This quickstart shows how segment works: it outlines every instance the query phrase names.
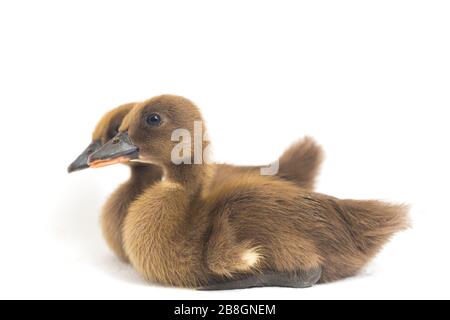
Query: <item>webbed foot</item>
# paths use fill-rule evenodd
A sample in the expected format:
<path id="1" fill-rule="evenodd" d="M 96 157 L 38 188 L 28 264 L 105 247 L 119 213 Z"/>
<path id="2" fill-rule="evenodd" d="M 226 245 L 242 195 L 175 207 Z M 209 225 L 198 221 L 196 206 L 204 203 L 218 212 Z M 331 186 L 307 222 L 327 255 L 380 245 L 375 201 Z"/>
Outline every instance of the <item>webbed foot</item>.
<path id="1" fill-rule="evenodd" d="M 315 268 L 305 271 L 301 270 L 293 272 L 282 272 L 268 271 L 258 274 L 244 274 L 240 275 L 235 279 L 227 279 L 215 282 L 198 289 L 207 291 L 214 290 L 230 290 L 251 288 L 260 287 L 279 287 L 302 288 L 307 288 L 312 286 L 320 280 L 322 273 L 322 267 Z"/>

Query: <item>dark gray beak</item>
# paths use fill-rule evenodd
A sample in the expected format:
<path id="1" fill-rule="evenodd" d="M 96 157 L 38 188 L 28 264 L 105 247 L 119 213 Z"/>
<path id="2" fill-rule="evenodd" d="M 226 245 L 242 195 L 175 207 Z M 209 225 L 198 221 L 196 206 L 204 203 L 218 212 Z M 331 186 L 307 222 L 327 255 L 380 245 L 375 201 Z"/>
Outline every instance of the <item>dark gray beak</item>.
<path id="1" fill-rule="evenodd" d="M 95 168 L 102 167 L 118 163 L 125 163 L 131 160 L 139 158 L 139 148 L 133 144 L 127 132 L 122 132 L 115 137 L 104 145 L 94 153 L 89 156 L 88 163 L 90 167 Z"/>
<path id="2" fill-rule="evenodd" d="M 81 170 L 89 168 L 88 161 L 89 156 L 98 150 L 101 146 L 102 145 L 100 140 L 95 140 L 86 148 L 68 168 L 68 172 L 70 173 Z"/>

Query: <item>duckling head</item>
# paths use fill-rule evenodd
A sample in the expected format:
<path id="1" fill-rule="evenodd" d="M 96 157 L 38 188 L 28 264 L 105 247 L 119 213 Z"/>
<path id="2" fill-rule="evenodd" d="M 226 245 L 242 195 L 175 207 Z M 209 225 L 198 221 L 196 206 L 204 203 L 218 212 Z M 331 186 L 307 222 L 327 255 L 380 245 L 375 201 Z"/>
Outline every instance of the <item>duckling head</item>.
<path id="1" fill-rule="evenodd" d="M 92 135 L 92 142 L 88 146 L 76 159 L 68 168 L 69 173 L 89 168 L 88 161 L 89 156 L 98 150 L 103 145 L 117 135 L 122 122 L 125 117 L 135 105 L 137 103 L 127 103 L 129 104 L 122 105 L 110 111 L 104 115 L 98 123 Z"/>
<path id="2" fill-rule="evenodd" d="M 201 128 L 200 132 L 204 132 L 203 119 L 199 110 L 190 100 L 179 96 L 169 95 L 162 95 L 137 104 L 133 108 L 124 119 L 115 138 L 105 144 L 88 158 L 90 166 L 95 168 L 118 163 L 125 163 L 131 161 L 156 164 L 166 166 L 173 163 L 172 157 L 175 147 L 180 145 L 179 139 L 174 139 L 174 136 L 190 137 L 181 143 L 189 144 L 189 150 L 193 150 L 196 139 L 196 129 Z M 201 136 L 201 147 L 205 148 L 207 144 Z M 183 157 L 193 159 L 194 155 L 192 151 L 189 155 L 183 155 Z"/>

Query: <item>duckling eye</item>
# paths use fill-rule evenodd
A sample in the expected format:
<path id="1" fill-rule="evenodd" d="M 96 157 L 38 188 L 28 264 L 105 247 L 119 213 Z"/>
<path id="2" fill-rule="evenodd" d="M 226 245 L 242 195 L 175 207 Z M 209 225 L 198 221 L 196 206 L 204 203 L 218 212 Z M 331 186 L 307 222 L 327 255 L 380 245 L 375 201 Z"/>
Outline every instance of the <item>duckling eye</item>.
<path id="1" fill-rule="evenodd" d="M 147 123 L 152 126 L 159 126 L 161 123 L 161 116 L 157 114 L 152 114 L 147 117 Z"/>

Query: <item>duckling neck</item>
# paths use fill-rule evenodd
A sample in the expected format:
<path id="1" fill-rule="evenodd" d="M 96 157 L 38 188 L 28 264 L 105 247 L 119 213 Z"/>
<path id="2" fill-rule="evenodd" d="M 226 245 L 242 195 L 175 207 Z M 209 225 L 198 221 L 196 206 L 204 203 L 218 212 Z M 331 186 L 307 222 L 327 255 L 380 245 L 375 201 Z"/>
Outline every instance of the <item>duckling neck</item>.
<path id="1" fill-rule="evenodd" d="M 201 189 L 205 180 L 208 175 L 209 170 L 209 166 L 206 164 L 186 164 L 176 165 L 172 163 L 164 166 L 165 179 L 170 182 L 175 183 L 182 185 L 189 195 L 193 195 L 198 193 Z"/>
<path id="2" fill-rule="evenodd" d="M 142 189 L 152 184 L 157 181 L 161 180 L 163 173 L 162 168 L 156 165 L 148 164 L 132 164 L 131 167 L 131 175 L 130 180 L 134 185 L 140 189 Z"/>

